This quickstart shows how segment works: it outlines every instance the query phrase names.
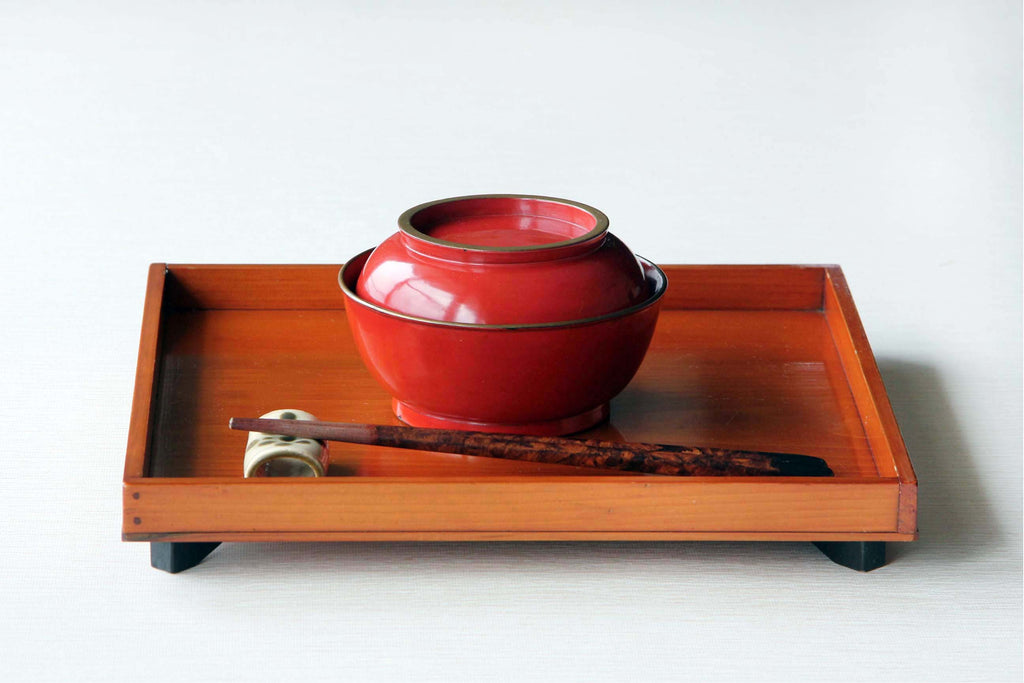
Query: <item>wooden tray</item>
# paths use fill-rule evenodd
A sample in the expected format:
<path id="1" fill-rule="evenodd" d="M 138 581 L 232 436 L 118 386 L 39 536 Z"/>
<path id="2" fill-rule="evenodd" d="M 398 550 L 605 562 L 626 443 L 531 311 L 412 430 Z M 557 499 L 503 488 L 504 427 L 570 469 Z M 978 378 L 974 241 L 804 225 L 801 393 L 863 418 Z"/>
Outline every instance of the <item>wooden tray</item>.
<path id="1" fill-rule="evenodd" d="M 865 570 L 884 563 L 884 542 L 916 538 L 916 479 L 876 365 L 840 267 L 832 266 L 666 266 L 669 288 L 652 346 L 636 378 L 613 403 L 610 422 L 586 433 L 587 437 L 802 453 L 827 459 L 835 478 L 715 478 L 657 477 L 332 443 L 330 476 L 318 479 L 243 479 L 241 462 L 247 435 L 227 429 L 229 416 L 256 416 L 277 408 L 302 408 L 325 420 L 395 424 L 388 397 L 362 365 L 348 329 L 335 266 L 155 265 L 150 268 L 124 477 L 123 540 L 152 542 L 154 566 L 174 571 L 192 566 L 220 541 L 495 540 L 813 540 L 836 561 Z"/>

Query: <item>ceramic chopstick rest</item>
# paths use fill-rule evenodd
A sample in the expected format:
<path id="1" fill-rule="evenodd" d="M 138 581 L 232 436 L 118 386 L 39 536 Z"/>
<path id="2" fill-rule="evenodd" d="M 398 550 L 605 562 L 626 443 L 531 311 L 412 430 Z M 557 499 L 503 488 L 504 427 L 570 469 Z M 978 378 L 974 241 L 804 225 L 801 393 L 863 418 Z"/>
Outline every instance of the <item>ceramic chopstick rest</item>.
<path id="1" fill-rule="evenodd" d="M 319 440 L 278 435 L 259 432 L 249 432 L 244 459 L 244 477 L 319 477 L 325 475 L 329 459 L 327 444 Z M 282 409 L 267 413 L 261 418 L 312 421 L 317 421 L 316 417 L 308 412 L 292 409 Z"/>

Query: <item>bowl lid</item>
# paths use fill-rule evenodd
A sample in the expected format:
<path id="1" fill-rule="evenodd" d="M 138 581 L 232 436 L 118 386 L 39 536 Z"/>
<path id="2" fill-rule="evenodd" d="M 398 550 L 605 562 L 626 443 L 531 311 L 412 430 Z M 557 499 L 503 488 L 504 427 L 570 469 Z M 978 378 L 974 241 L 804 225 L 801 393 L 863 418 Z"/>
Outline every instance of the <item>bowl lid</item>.
<path id="1" fill-rule="evenodd" d="M 360 298 L 393 311 L 427 319 L 478 324 L 529 324 L 585 319 L 628 308 L 646 299 L 648 288 L 643 267 L 626 245 L 608 231 L 608 218 L 601 212 L 580 202 L 529 195 L 472 195 L 429 202 L 405 211 L 399 219 L 399 232 L 385 240 L 370 256 L 358 279 L 356 292 Z"/>
<path id="2" fill-rule="evenodd" d="M 597 209 L 575 201 L 543 196 L 511 194 L 491 194 L 455 197 L 427 202 L 405 211 L 398 219 L 399 232 L 410 248 L 422 254 L 450 258 L 457 253 L 457 259 L 469 262 L 507 262 L 538 261 L 564 257 L 588 251 L 596 246 L 607 232 L 609 224 L 607 216 Z"/>

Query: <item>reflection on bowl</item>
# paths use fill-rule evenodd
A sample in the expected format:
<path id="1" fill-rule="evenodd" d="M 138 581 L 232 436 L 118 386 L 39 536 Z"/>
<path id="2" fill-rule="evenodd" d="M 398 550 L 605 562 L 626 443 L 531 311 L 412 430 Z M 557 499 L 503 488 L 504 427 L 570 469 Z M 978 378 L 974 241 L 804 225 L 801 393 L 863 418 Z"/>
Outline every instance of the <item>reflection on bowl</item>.
<path id="1" fill-rule="evenodd" d="M 481 324 L 545 323 L 594 317 L 618 311 L 642 302 L 646 296 L 644 270 L 628 247 L 608 232 L 608 218 L 597 209 L 569 200 L 523 195 L 478 195 L 429 202 L 408 210 L 399 219 L 399 231 L 383 242 L 368 258 L 358 278 L 354 292 L 365 301 L 396 312 L 434 320 Z"/>

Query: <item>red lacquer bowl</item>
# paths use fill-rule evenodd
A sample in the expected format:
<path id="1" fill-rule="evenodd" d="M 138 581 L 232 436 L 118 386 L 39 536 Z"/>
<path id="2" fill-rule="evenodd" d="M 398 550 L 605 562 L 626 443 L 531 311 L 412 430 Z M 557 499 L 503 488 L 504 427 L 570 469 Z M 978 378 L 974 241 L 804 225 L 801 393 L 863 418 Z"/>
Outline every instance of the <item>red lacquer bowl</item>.
<path id="1" fill-rule="evenodd" d="M 354 291 L 365 301 L 396 312 L 427 319 L 474 324 L 528 324 L 566 321 L 600 316 L 634 306 L 647 298 L 644 270 L 627 246 L 608 232 L 608 217 L 594 208 L 568 200 L 522 195 L 483 195 L 439 200 L 409 209 L 399 219 L 399 231 L 383 242 L 370 256 L 360 274 Z"/>
<path id="2" fill-rule="evenodd" d="M 357 282 L 372 252 L 366 251 L 347 262 L 338 277 L 346 298 L 346 312 L 359 352 L 370 370 L 392 396 L 396 416 L 412 426 L 545 435 L 564 434 L 584 430 L 608 417 L 610 399 L 625 388 L 641 364 L 653 334 L 667 280 L 661 269 L 644 259 L 639 260 L 644 277 L 643 297 L 635 304 L 601 315 L 559 322 L 495 325 L 439 321 L 400 313 L 371 302 L 356 294 Z"/>

